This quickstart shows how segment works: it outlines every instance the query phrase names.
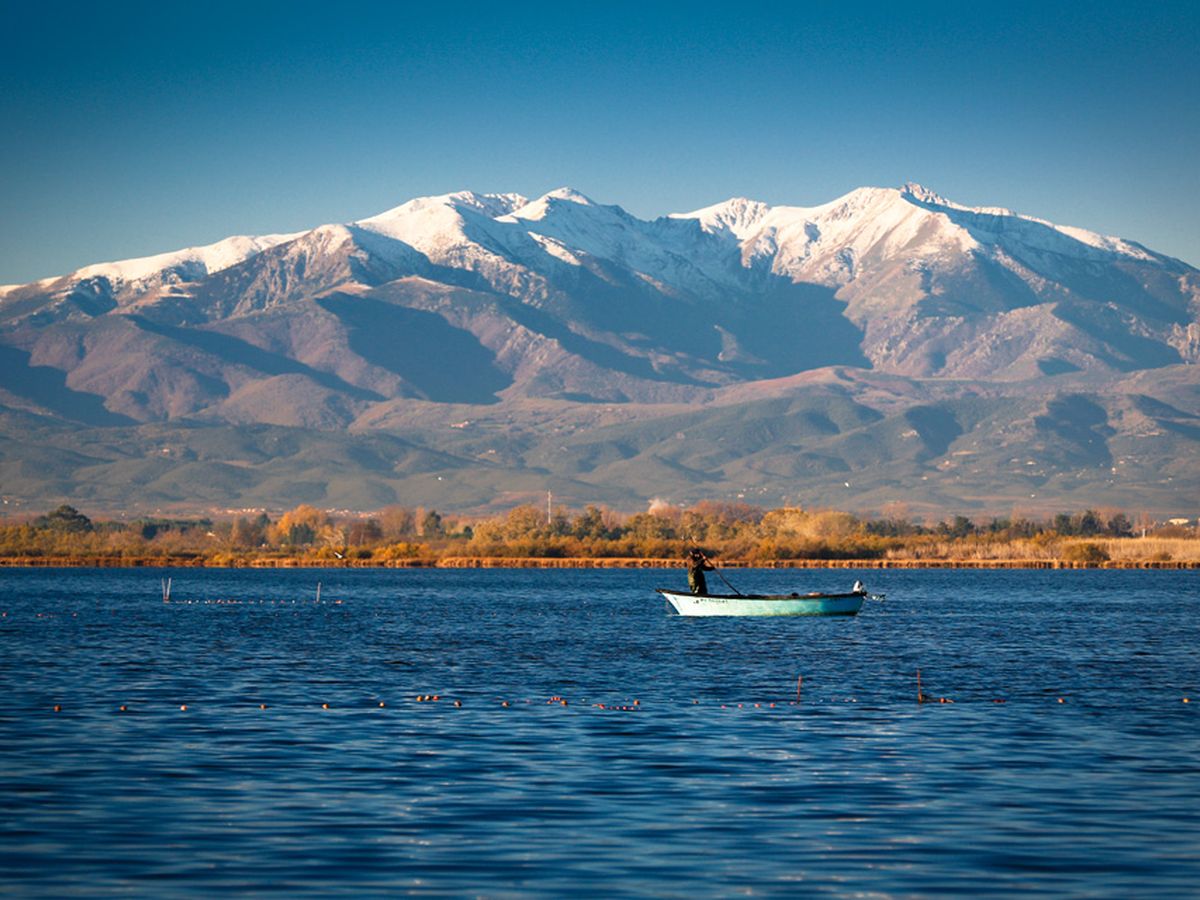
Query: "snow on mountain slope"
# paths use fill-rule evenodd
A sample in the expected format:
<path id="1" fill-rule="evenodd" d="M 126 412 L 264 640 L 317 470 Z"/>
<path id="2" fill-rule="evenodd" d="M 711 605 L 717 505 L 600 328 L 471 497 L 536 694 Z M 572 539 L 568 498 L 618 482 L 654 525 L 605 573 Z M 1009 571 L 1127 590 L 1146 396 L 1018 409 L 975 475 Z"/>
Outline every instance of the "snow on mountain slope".
<path id="1" fill-rule="evenodd" d="M 997 247 L 1019 258 L 1052 254 L 1083 260 L 1123 258 L 1145 262 L 1159 259 L 1135 243 L 1077 228 L 1057 225 L 1000 208 L 974 208 L 952 203 L 920 185 L 910 184 L 901 189 L 860 188 L 830 202 L 812 208 L 768 205 L 738 197 L 691 213 L 673 214 L 672 219 L 694 219 L 708 232 L 737 239 L 747 266 L 757 259 L 770 258 L 772 271 L 794 279 L 840 285 L 853 278 L 866 261 L 880 262 L 899 257 L 913 259 L 945 257 Z"/>
<path id="2" fill-rule="evenodd" d="M 565 186 L 532 200 L 521 195 L 462 192 L 418 198 L 349 225 L 325 225 L 301 234 L 232 238 L 204 247 L 90 267 L 52 283 L 5 290 L 3 314 L 14 327 L 137 312 L 177 323 L 212 322 L 313 300 L 331 291 L 367 289 L 412 276 L 504 297 L 504 312 L 584 353 L 650 376 L 712 381 L 781 375 L 834 361 L 912 375 L 1028 377 L 1047 367 L 1126 369 L 1195 360 L 1200 272 L 1128 241 L 1055 225 L 1000 208 L 957 205 L 918 184 L 898 188 L 859 188 L 818 207 L 772 206 L 742 197 L 648 222 Z M 1035 337 L 1039 329 L 1058 335 L 1053 347 Z M 1032 306 L 1039 316 L 1011 314 Z"/>
<path id="3" fill-rule="evenodd" d="M 674 213 L 667 217 L 673 219 L 695 219 L 706 232 L 717 233 L 727 232 L 740 242 L 747 239 L 758 231 L 761 226 L 762 221 L 772 209 L 764 203 L 757 201 L 738 197 L 689 213 Z"/>
<path id="4" fill-rule="evenodd" d="M 649 222 L 634 217 L 618 206 L 600 204 L 570 188 L 560 188 L 533 201 L 497 221 L 536 240 L 558 258 L 579 265 L 598 262 L 615 265 L 659 289 L 674 293 L 684 292 L 709 297 L 716 297 L 732 289 L 745 290 L 744 273 L 730 271 L 731 244 L 716 240 L 698 241 L 694 228 L 667 218 Z"/>
<path id="5" fill-rule="evenodd" d="M 409 245 L 438 265 L 471 268 L 511 264 L 535 268 L 546 259 L 577 266 L 587 257 L 616 263 L 659 283 L 686 290 L 712 291 L 715 284 L 728 288 L 745 273 L 730 270 L 730 255 L 736 247 L 742 269 L 766 269 L 793 280 L 839 285 L 853 279 L 864 264 L 896 258 L 927 259 L 997 248 L 1022 261 L 1053 255 L 1085 260 L 1124 259 L 1146 263 L 1163 259 L 1133 242 L 992 207 L 968 207 L 952 202 L 917 184 L 898 189 L 864 187 L 815 207 L 773 206 L 740 197 L 687 213 L 675 213 L 655 221 L 640 220 L 616 206 L 600 204 L 570 188 L 562 187 L 532 201 L 515 193 L 460 192 L 412 200 L 352 225 Z M 300 238 L 305 232 L 256 236 L 236 236 L 208 245 L 144 257 L 87 266 L 68 276 L 71 282 L 103 277 L 114 283 L 134 283 L 170 271 L 183 280 L 193 280 L 230 268 L 267 249 Z M 27 285 L 0 288 L 0 296 L 31 288 Z"/>
<path id="6" fill-rule="evenodd" d="M 907 197 L 930 208 L 940 208 L 968 214 L 981 231 L 996 233 L 1006 231 L 1018 234 L 1025 240 L 1052 249 L 1069 252 L 1073 244 L 1056 242 L 1051 247 L 1045 244 L 1045 229 L 1056 231 L 1070 240 L 1105 252 L 1141 260 L 1152 260 L 1157 257 L 1138 244 L 1120 238 L 1104 235 L 1078 227 L 1057 225 L 1044 219 L 1020 214 L 1004 207 L 970 207 L 955 203 L 918 184 L 909 183 L 901 190 Z M 999 222 L 1005 222 L 1008 227 L 995 227 Z"/>
<path id="7" fill-rule="evenodd" d="M 423 252 L 437 252 L 447 246 L 461 241 L 468 218 L 482 218 L 493 219 L 510 213 L 529 202 L 519 194 L 479 194 L 467 191 L 441 195 L 414 199 L 379 214 L 356 222 L 356 226 L 405 242 Z"/>
<path id="8" fill-rule="evenodd" d="M 527 263 L 537 258 L 552 259 L 529 234 L 504 222 L 509 213 L 528 204 L 527 199 L 518 194 L 477 194 L 470 191 L 415 199 L 385 212 L 354 223 L 356 227 L 407 244 L 425 256 L 432 265 L 477 275 L 499 292 L 531 299 L 545 296 L 547 288 L 544 276 Z"/>
<path id="9" fill-rule="evenodd" d="M 876 262 L 902 255 L 915 258 L 967 252 L 976 249 L 979 244 L 964 231 L 937 214 L 907 201 L 901 190 L 862 187 L 831 202 L 814 207 L 769 206 L 740 197 L 690 213 L 674 215 L 674 219 L 694 218 L 707 231 L 737 239 L 745 266 L 765 261 L 773 273 L 795 280 L 839 286 L 854 278 L 866 260 Z"/>
<path id="10" fill-rule="evenodd" d="M 175 270 L 188 280 L 215 273 L 235 265 L 264 250 L 299 237 L 303 232 L 257 236 L 233 236 L 209 245 L 185 249 L 151 256 L 91 265 L 77 270 L 71 277 L 79 280 L 102 277 L 114 282 L 128 283 L 144 280 L 167 270 Z"/>

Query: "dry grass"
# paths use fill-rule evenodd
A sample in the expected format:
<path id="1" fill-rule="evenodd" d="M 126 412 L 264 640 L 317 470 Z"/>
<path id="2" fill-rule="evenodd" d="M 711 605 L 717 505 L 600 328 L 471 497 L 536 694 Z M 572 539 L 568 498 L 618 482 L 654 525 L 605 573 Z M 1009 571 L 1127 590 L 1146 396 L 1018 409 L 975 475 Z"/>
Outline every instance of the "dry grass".
<path id="1" fill-rule="evenodd" d="M 889 560 L 956 560 L 979 561 L 1051 561 L 1059 558 L 1060 548 L 1057 541 L 1033 540 L 999 541 L 935 540 L 926 542 L 916 542 L 889 550 L 886 555 Z"/>
<path id="2" fill-rule="evenodd" d="M 916 542 L 889 550 L 885 557 L 890 560 L 950 560 L 1011 562 L 1016 561 L 1051 561 L 1071 558 L 1082 547 L 1089 545 L 1099 548 L 1112 562 L 1177 562 L 1200 563 L 1200 538 L 1059 538 L 1055 537 L 1000 541 L 974 540 Z"/>
<path id="3" fill-rule="evenodd" d="M 1091 541 L 1103 549 L 1112 561 L 1157 561 L 1200 562 L 1200 538 L 1166 538 L 1154 537 L 1138 538 L 1098 539 Z"/>

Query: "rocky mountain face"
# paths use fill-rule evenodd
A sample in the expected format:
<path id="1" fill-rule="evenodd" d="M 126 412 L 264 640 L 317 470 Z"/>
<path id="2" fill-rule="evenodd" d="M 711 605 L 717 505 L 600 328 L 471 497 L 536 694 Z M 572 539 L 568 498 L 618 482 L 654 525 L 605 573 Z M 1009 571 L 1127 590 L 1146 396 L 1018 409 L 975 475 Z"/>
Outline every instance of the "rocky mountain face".
<path id="1" fill-rule="evenodd" d="M 710 497 L 876 509 L 899 502 L 931 513 L 1108 504 L 1170 510 L 1196 503 L 1200 417 L 1200 271 L 1136 244 L 995 209 L 966 208 L 912 184 L 902 189 L 862 188 L 820 207 L 770 207 L 744 198 L 648 222 L 564 188 L 538 198 L 466 192 L 414 200 L 371 218 L 296 234 L 230 238 L 215 245 L 82 269 L 70 275 L 0 290 L 0 492 L 26 503 L 92 499 L 106 507 L 323 504 L 370 509 L 395 501 L 468 509 L 510 504 L 547 488 L 571 503 L 604 502 L 629 508 L 657 495 L 681 502 Z"/>

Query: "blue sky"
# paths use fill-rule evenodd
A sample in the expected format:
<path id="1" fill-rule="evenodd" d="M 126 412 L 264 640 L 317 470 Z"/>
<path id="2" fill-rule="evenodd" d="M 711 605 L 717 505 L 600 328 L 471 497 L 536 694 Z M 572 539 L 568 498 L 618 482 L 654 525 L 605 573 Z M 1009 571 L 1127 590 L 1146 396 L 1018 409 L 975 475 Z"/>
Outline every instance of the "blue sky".
<path id="1" fill-rule="evenodd" d="M 993 205 L 1128 238 L 1200 266 L 1200 4 L 1170 0 L 1140 10 L 1130 3 L 942 4 L 666 4 L 609 2 L 601 4 L 204 3 L 20 4 L 4 3 L 8 44 L 0 62 L 0 283 L 22 282 L 92 263 L 211 242 L 231 234 L 289 231 L 372 215 L 415 196 L 465 189 L 539 194 L 565 184 L 644 217 L 696 208 L 736 195 L 799 206 L 820 204 L 860 185 L 896 186 L 913 179 L 962 204 Z"/>

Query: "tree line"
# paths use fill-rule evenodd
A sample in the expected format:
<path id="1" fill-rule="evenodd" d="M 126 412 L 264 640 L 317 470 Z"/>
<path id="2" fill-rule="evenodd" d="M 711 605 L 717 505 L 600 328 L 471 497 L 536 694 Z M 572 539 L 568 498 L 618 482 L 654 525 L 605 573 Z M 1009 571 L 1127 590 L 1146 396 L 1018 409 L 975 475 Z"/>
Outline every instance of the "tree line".
<path id="1" fill-rule="evenodd" d="M 592 505 L 580 511 L 519 506 L 489 518 L 443 514 L 431 509 L 391 506 L 371 515 L 337 515 L 304 503 L 273 518 L 265 512 L 218 519 L 145 517 L 132 520 L 94 520 L 69 504 L 25 521 L 0 524 L 0 556 L 11 559 L 48 557 L 197 558 L 218 564 L 257 556 L 381 562 L 461 556 L 496 558 L 679 558 L 689 547 L 700 547 L 712 556 L 756 562 L 791 560 L 968 557 L 994 555 L 1006 548 L 1011 557 L 1047 555 L 1063 540 L 1072 540 L 1073 552 L 1107 558 L 1099 544 L 1080 552 L 1078 539 L 1119 539 L 1133 536 L 1135 525 L 1124 512 L 1063 512 L 1044 520 L 1018 517 L 994 518 L 978 523 L 961 514 L 928 526 L 897 515 L 869 517 L 836 510 L 791 508 L 766 509 L 742 503 L 702 502 L 686 509 L 658 503 L 645 512 L 627 515 Z M 1169 530 L 1140 523 L 1139 533 L 1170 534 Z M 1178 537 L 1192 537 L 1192 530 L 1175 528 Z"/>

